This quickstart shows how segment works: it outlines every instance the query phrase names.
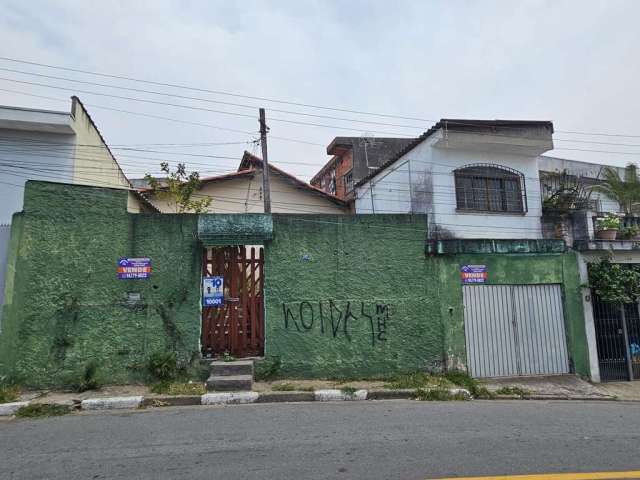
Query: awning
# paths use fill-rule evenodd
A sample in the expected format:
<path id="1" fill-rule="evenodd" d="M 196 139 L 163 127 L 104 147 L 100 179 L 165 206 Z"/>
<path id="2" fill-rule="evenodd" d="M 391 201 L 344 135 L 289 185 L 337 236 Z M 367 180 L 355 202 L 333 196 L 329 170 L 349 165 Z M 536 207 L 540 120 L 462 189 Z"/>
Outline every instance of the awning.
<path id="1" fill-rule="evenodd" d="M 273 222 L 270 214 L 201 214 L 198 218 L 198 237 L 205 246 L 244 245 L 262 244 L 266 241 L 271 240 L 273 236 Z"/>

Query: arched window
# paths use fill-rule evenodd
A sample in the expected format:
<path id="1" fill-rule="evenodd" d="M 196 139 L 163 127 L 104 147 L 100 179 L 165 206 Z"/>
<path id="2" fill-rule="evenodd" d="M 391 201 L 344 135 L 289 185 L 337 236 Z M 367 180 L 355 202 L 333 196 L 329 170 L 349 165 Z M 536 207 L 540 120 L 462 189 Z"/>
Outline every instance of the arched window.
<path id="1" fill-rule="evenodd" d="M 527 211 L 527 205 L 524 175 L 516 170 L 492 164 L 475 164 L 465 166 L 454 171 L 457 209 L 463 211 L 499 212 L 512 213 L 523 213 Z"/>

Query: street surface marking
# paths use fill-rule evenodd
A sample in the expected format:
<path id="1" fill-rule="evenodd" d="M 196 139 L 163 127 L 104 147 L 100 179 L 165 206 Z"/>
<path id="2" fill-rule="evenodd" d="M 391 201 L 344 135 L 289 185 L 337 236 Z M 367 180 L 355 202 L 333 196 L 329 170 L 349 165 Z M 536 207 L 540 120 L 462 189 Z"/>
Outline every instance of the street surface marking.
<path id="1" fill-rule="evenodd" d="M 640 471 L 613 472 L 570 473 L 561 474 L 555 473 L 524 475 L 485 476 L 475 477 L 456 477 L 442 478 L 437 480 L 612 480 L 635 479 L 640 479 Z"/>

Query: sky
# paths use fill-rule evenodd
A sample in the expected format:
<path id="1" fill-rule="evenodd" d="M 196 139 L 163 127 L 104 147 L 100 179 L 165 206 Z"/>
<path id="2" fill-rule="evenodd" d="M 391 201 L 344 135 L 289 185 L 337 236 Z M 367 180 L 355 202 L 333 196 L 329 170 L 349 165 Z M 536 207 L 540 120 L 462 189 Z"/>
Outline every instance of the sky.
<path id="1" fill-rule="evenodd" d="M 0 104 L 68 111 L 72 93 L 81 98 L 108 143 L 114 147 L 144 144 L 148 159 L 118 158 L 131 179 L 156 170 L 160 160 L 184 161 L 188 168 L 209 175 L 236 169 L 244 150 L 257 153 L 258 107 L 266 108 L 269 127 L 269 161 L 307 181 L 329 159 L 325 148 L 335 136 L 417 136 L 440 118 L 552 120 L 556 129 L 554 156 L 615 165 L 640 161 L 640 0 L 564 1 L 403 1 L 325 0 L 235 1 L 24 1 L 4 0 L 0 24 L 0 57 L 191 87 L 204 91 L 149 84 L 0 60 Z M 210 90 L 339 109 L 412 118 L 383 117 L 211 93 Z M 20 71 L 104 84 L 100 86 L 36 76 Z M 122 87 L 193 97 L 189 99 L 126 90 Z M 154 118 L 140 114 L 162 116 L 190 124 Z"/>

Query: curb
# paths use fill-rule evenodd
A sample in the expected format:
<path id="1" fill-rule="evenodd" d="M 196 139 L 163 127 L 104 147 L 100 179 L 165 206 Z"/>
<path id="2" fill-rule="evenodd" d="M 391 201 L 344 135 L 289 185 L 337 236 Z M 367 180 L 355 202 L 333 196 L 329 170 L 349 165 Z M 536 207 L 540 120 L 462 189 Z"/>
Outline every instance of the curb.
<path id="1" fill-rule="evenodd" d="M 93 398 L 82 400 L 81 405 L 81 410 L 100 410 L 123 409 L 135 409 L 139 407 L 143 400 L 143 396 L 131 396 L 129 397 L 119 397 L 97 398 Z"/>
<path id="2" fill-rule="evenodd" d="M 0 404 L 0 416 L 10 416 L 14 415 L 16 411 L 23 407 L 27 406 L 31 402 L 12 402 L 8 403 Z"/>
<path id="3" fill-rule="evenodd" d="M 17 410 L 32 403 L 40 403 L 63 404 L 79 410 L 92 411 L 122 409 L 152 408 L 174 406 L 223 405 L 258 403 L 281 403 L 314 402 L 384 400 L 415 399 L 416 390 L 410 389 L 388 390 L 384 389 L 368 390 L 357 390 L 352 394 L 336 389 L 324 389 L 313 392 L 301 391 L 285 391 L 257 392 L 252 391 L 230 392 L 213 392 L 202 395 L 162 395 L 92 398 L 86 399 L 78 404 L 71 401 L 49 402 L 40 402 L 36 400 L 0 404 L 0 417 L 14 415 Z M 559 400 L 570 401 L 616 401 L 635 402 L 631 400 L 621 400 L 615 397 L 600 397 L 573 395 L 557 395 L 532 394 L 523 396 L 515 395 L 496 395 L 492 400 L 548 400 L 555 401 Z M 464 393 L 469 400 L 474 400 L 466 389 L 452 388 L 448 392 L 453 395 Z"/>

